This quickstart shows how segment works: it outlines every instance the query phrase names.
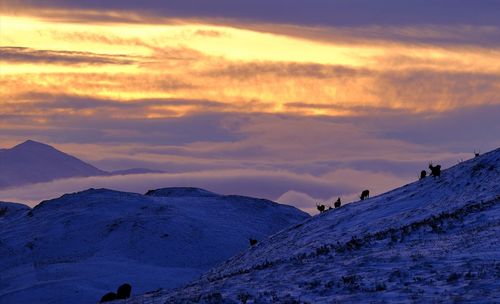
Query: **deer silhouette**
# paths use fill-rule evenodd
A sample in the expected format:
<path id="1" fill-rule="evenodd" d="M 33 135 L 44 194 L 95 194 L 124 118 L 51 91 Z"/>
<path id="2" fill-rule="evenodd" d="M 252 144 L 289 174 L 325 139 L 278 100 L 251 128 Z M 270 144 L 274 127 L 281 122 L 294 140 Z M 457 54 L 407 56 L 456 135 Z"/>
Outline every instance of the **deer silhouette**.
<path id="1" fill-rule="evenodd" d="M 120 285 L 117 290 L 117 299 L 127 299 L 129 298 L 131 293 L 132 287 L 130 284 L 126 283 L 121 285 Z"/>
<path id="2" fill-rule="evenodd" d="M 429 164 L 429 169 L 431 170 L 431 174 L 434 177 L 440 177 L 441 173 L 441 165 L 439 165 L 433 166 L 432 162 L 430 163 Z"/>
<path id="3" fill-rule="evenodd" d="M 369 190 L 363 190 L 360 196 L 360 200 L 365 200 L 363 199 L 369 198 Z"/>
<path id="4" fill-rule="evenodd" d="M 481 156 L 480 155 L 480 151 L 479 149 L 476 153 L 476 151 L 474 148 L 474 153 L 475 157 Z"/>
<path id="5" fill-rule="evenodd" d="M 426 170 L 422 170 L 420 174 L 420 180 L 424 179 L 427 175 L 427 174 Z"/>
<path id="6" fill-rule="evenodd" d="M 101 298 L 99 303 L 109 302 L 112 301 L 122 299 L 127 299 L 129 298 L 131 293 L 132 287 L 130 284 L 126 283 L 119 286 L 116 293 L 114 292 L 109 292 L 106 294 Z"/>
<path id="7" fill-rule="evenodd" d="M 316 206 L 318 211 L 321 213 L 323 213 L 325 211 L 326 207 L 326 206 L 322 204 L 318 205 L 318 203 Z"/>
<path id="8" fill-rule="evenodd" d="M 101 303 L 113 301 L 118 299 L 117 296 L 117 294 L 113 292 L 110 292 L 106 294 L 101 298 L 99 303 Z"/>
<path id="9" fill-rule="evenodd" d="M 335 201 L 334 206 L 335 208 L 339 208 L 341 205 L 341 199 L 340 197 Z"/>

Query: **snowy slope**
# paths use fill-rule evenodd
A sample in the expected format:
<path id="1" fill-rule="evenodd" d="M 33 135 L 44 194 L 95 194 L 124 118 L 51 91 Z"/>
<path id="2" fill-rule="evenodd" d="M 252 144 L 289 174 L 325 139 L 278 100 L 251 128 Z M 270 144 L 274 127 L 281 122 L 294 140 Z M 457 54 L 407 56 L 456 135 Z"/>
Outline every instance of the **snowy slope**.
<path id="1" fill-rule="evenodd" d="M 129 303 L 199 303 L 287 303 L 384 302 L 417 303 L 451 302 L 500 303 L 500 202 L 500 148 L 494 151 L 444 170 L 440 178 L 429 177 L 368 200 L 353 203 L 312 218 L 279 233 L 212 269 L 201 278 L 180 289 L 167 292 L 152 293 L 137 298 Z"/>
<path id="2" fill-rule="evenodd" d="M 106 173 L 70 155 L 64 153 L 48 145 L 30 140 L 29 140 L 10 149 L 0 149 L 0 189 L 3 188 L 16 186 L 33 183 L 44 182 L 62 178 L 75 177 L 83 177 L 90 176 L 105 175 Z"/>
<path id="3" fill-rule="evenodd" d="M 101 189 L 92 189 L 78 193 L 64 195 L 60 198 L 43 202 L 31 210 L 24 208 L 16 211 L 17 217 L 0 219 L 0 303 L 94 303 L 107 291 L 115 290 L 118 285 L 127 282 L 131 283 L 135 294 L 154 289 L 176 287 L 193 279 L 214 265 L 249 247 L 248 238 L 263 239 L 276 232 L 306 219 L 308 215 L 293 207 L 282 205 L 266 200 L 235 196 L 224 196 L 194 188 L 169 188 L 152 191 L 145 195 Z M 9 205 L 12 213 L 15 208 Z"/>
<path id="4" fill-rule="evenodd" d="M 31 209 L 27 206 L 23 204 L 14 203 L 6 202 L 1 202 L 0 200 L 0 222 L 4 222 L 12 220 L 22 216 L 30 210 Z"/>

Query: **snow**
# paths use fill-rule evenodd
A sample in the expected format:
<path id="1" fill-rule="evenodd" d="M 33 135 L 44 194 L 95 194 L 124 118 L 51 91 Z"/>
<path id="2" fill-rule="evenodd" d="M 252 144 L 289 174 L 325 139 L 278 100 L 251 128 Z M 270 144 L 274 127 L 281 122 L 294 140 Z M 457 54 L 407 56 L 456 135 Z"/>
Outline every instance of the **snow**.
<path id="1" fill-rule="evenodd" d="M 155 190 L 150 190 L 145 194 L 149 196 L 160 197 L 214 197 L 219 196 L 212 192 L 202 189 L 191 187 L 170 187 L 168 188 L 159 189 Z"/>
<path id="2" fill-rule="evenodd" d="M 121 192 L 105 189 L 93 189 L 65 195 L 60 198 L 43 202 L 31 209 L 18 204 L 0 204 L 9 208 L 8 213 L 16 216 L 0 217 L 0 303 L 96 303 L 106 292 L 115 290 L 120 284 L 127 282 L 132 285 L 134 295 L 159 288 L 174 288 L 190 281 L 217 264 L 249 247 L 249 238 L 262 239 L 309 217 L 306 213 L 292 207 L 275 203 L 267 200 L 236 196 L 225 196 L 194 188 L 167 188 L 151 191 L 150 195 Z"/>
<path id="3" fill-rule="evenodd" d="M 428 177 L 381 195 L 349 204 L 314 217 L 274 235 L 250 249 L 235 256 L 207 272 L 200 278 L 181 288 L 169 291 L 161 291 L 137 297 L 128 303 L 271 303 L 400 302 L 465 302 L 488 303 L 500 302 L 500 196 L 500 148 L 443 171 L 440 178 Z"/>
<path id="4" fill-rule="evenodd" d="M 14 219 L 19 217 L 28 212 L 30 209 L 29 207 L 23 204 L 14 203 L 6 202 L 1 202 L 0 200 L 0 222 Z"/>

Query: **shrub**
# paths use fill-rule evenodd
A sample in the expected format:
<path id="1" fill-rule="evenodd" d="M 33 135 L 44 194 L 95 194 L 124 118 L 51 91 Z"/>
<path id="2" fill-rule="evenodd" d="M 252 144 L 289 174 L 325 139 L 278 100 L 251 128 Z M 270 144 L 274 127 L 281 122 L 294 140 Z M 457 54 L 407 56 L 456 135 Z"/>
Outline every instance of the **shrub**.
<path id="1" fill-rule="evenodd" d="M 330 249 L 326 246 L 322 246 L 316 249 L 316 255 L 324 255 L 329 253 L 330 251 Z"/>
<path id="2" fill-rule="evenodd" d="M 383 283 L 376 283 L 375 288 L 376 291 L 383 291 L 387 289 L 386 285 L 384 284 L 386 283 L 381 282 Z"/>
<path id="3" fill-rule="evenodd" d="M 459 274 L 454 272 L 455 273 L 452 273 L 448 276 L 447 281 L 449 283 L 455 282 L 459 279 L 460 275 Z"/>
<path id="4" fill-rule="evenodd" d="M 355 289 L 359 289 L 359 284 L 358 282 L 360 278 L 358 276 L 354 275 L 350 275 L 346 276 L 342 276 L 342 283 L 348 288 L 352 290 Z"/>
<path id="5" fill-rule="evenodd" d="M 247 302 L 250 298 L 251 297 L 250 294 L 246 293 L 241 293 L 240 295 L 239 293 L 237 297 L 238 299 L 242 304 L 246 304 Z"/>
<path id="6" fill-rule="evenodd" d="M 223 302 L 223 298 L 221 293 L 217 292 L 206 295 L 202 299 L 208 303 L 221 303 Z"/>

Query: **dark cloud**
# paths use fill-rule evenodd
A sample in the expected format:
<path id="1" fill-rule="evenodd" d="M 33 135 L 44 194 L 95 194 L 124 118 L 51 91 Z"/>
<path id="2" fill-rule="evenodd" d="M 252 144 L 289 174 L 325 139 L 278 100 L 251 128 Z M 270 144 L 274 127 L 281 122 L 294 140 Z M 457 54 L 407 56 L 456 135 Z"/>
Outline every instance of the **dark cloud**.
<path id="1" fill-rule="evenodd" d="M 13 97 L 10 101 L 4 108 L 8 108 L 10 106 L 14 106 L 17 102 L 22 102 L 23 107 L 27 106 L 31 108 L 37 108 L 41 110 L 60 109 L 71 109 L 76 110 L 102 108 L 113 108 L 114 110 L 127 109 L 132 109 L 138 111 L 146 109 L 150 107 L 159 106 L 179 107 L 190 106 L 198 106 L 204 109 L 216 109 L 224 107 L 224 103 L 208 100 L 195 100 L 172 98 L 136 99 L 124 101 L 100 98 L 96 98 L 84 96 L 64 95 L 60 94 L 54 95 L 43 93 L 32 93 L 28 94 L 24 94 Z"/>
<path id="2" fill-rule="evenodd" d="M 171 109 L 188 106 L 197 107 L 206 111 L 221 109 L 225 105 L 214 101 L 204 100 L 163 99 L 142 99 L 123 101 L 76 96 L 41 94 L 34 93 L 20 96 L 2 105 L 2 112 L 0 112 L 0 123 L 6 123 L 2 128 L 2 137 L 13 138 L 37 138 L 44 142 L 55 143 L 81 143 L 126 144 L 137 143 L 147 147 L 151 145 L 182 145 L 188 143 L 200 141 L 216 142 L 238 140 L 242 135 L 231 129 L 234 125 L 229 117 L 222 113 L 213 113 L 195 114 L 184 117 L 173 117 L 176 112 L 170 112 L 162 107 L 167 107 Z M 172 114 L 170 118 L 145 118 L 148 114 L 155 113 L 157 107 L 161 108 L 161 114 L 165 115 Z M 92 115 L 85 115 L 82 111 L 92 111 Z"/>
<path id="3" fill-rule="evenodd" d="M 235 79 L 242 79 L 264 75 L 301 77 L 321 79 L 334 78 L 346 78 L 360 76 L 360 75 L 367 76 L 375 73 L 367 69 L 359 68 L 355 68 L 339 65 L 318 64 L 310 63 L 282 62 L 271 62 L 261 61 L 259 62 L 222 62 L 215 68 L 203 73 L 204 76 L 219 77 L 229 77 Z"/>
<path id="4" fill-rule="evenodd" d="M 200 112 L 177 117 L 144 119 L 144 117 L 126 116 L 130 113 L 140 113 L 149 107 L 159 105 L 198 105 L 207 111 L 207 108 L 221 109 L 223 105 L 213 101 L 164 99 L 140 100 L 129 102 L 118 102 L 112 100 L 65 96 L 43 99 L 44 95 L 34 95 L 29 103 L 30 112 L 16 100 L 12 106 L 18 105 L 20 109 L 6 112 L 10 105 L 4 106 L 0 121 L 9 124 L 2 127 L 2 138 L 38 138 L 49 143 L 141 144 L 131 152 L 138 154 L 164 154 L 206 159 L 251 160 L 289 160 L 298 166 L 302 161 L 313 167 L 322 163 L 322 159 L 330 150 L 334 154 L 340 151 L 365 151 L 368 147 L 376 156 L 362 156 L 372 162 L 387 159 L 382 152 L 397 148 L 394 141 L 416 146 L 403 148 L 419 152 L 435 150 L 465 152 L 475 148 L 486 150 L 500 144 L 496 135 L 500 132 L 497 119 L 500 115 L 500 106 L 496 104 L 466 107 L 440 112 L 413 112 L 365 107 L 354 108 L 355 115 L 306 117 L 281 114 L 249 114 L 229 112 Z M 97 109 L 92 116 L 79 115 L 79 110 Z M 73 109 L 75 114 L 62 114 L 51 109 Z M 300 153 L 310 153 L 311 161 L 305 161 Z M 420 151 L 416 150 L 417 145 L 424 148 Z M 293 106 L 309 106 L 300 103 Z M 362 166 L 370 166 L 365 162 Z"/>
<path id="5" fill-rule="evenodd" d="M 138 1 L 128 0 L 111 0 L 107 1 L 89 0 L 72 1 L 54 0 L 27 0 L 21 1 L 8 0 L 3 2 L 6 8 L 27 7 L 45 9 L 63 8 L 72 9 L 76 18 L 81 10 L 90 10 L 133 11 L 126 17 L 120 17 L 128 22 L 140 19 L 147 21 L 148 17 L 141 18 L 139 13 L 149 12 L 153 16 L 184 18 L 221 18 L 286 24 L 342 26 L 387 25 L 416 25 L 429 24 L 498 26 L 500 22 L 498 16 L 500 9 L 500 2 L 495 0 L 460 1 L 450 0 L 414 0 L 410 1 L 388 0 L 377 1 L 363 0 L 313 0 L 305 2 L 298 0 L 284 0 L 266 1 L 262 0 L 248 1 L 218 0 L 210 1 L 188 0 L 173 0 L 160 2 L 151 0 Z M 119 16 L 103 12 L 102 17 L 114 22 L 121 21 Z M 86 19 L 93 18 L 93 14 L 87 13 Z M 69 18 L 74 16 L 65 16 Z"/>
<path id="6" fill-rule="evenodd" d="M 500 104 L 493 104 L 477 107 L 468 107 L 431 115 L 425 114 L 411 116 L 399 119 L 395 118 L 391 121 L 387 121 L 384 126 L 379 126 L 379 132 L 386 138 L 393 138 L 418 144 L 436 147 L 449 151 L 458 152 L 465 152 L 472 153 L 473 149 L 481 148 L 485 151 L 494 149 L 500 147 L 500 139 L 497 134 L 500 134 L 500 125 L 499 121 L 500 113 Z"/>
<path id="7" fill-rule="evenodd" d="M 408 104 L 419 105 L 422 109 L 437 108 L 452 108 L 494 103 L 498 102 L 498 98 L 500 91 L 500 75 L 494 72 L 440 71 L 424 70 L 417 69 L 413 70 L 408 70 L 388 72 L 381 73 L 377 78 L 377 86 L 372 89 L 375 94 L 382 96 L 387 103 L 403 101 Z"/>
<path id="8" fill-rule="evenodd" d="M 73 64 L 78 65 L 83 64 L 92 65 L 115 64 L 125 65 L 128 64 L 132 64 L 136 62 L 134 58 L 124 55 L 111 55 L 99 54 L 88 52 L 61 51 L 47 50 L 39 50 L 23 47 L 0 47 L 0 61 L 12 63 L 22 63 L 39 64 L 43 63 L 48 64 Z"/>
<path id="9" fill-rule="evenodd" d="M 397 25 L 391 24 L 336 26 L 315 27 L 299 26 L 283 24 L 268 24 L 248 23 L 238 24 L 227 22 L 231 25 L 262 32 L 267 32 L 321 41 L 328 43 L 334 43 L 355 45 L 382 46 L 386 46 L 388 42 L 399 42 L 413 44 L 420 46 L 425 45 L 430 45 L 446 47 L 452 47 L 457 45 L 466 46 L 495 47 L 500 44 L 500 28 L 498 25 L 488 26 L 461 24 L 462 25 L 453 24 L 403 24 Z"/>
<path id="10" fill-rule="evenodd" d="M 49 94 L 63 94 L 68 91 L 75 92 L 79 92 L 88 96 L 93 96 L 101 94 L 104 92 L 114 92 L 123 94 L 131 92 L 169 92 L 187 90 L 192 90 L 195 86 L 187 79 L 182 79 L 176 75 L 165 73 L 147 73 L 143 74 L 121 73 L 102 72 L 90 73 L 83 73 L 76 70 L 70 72 L 54 72 L 26 73 L 21 77 L 17 74 L 7 74 L 0 78 L 0 86 L 12 88 L 12 91 L 20 95 L 35 92 L 41 92 Z"/>
<path id="11" fill-rule="evenodd" d="M 110 120 L 105 117 L 86 117 L 61 115 L 46 117 L 50 122 L 50 126 L 43 128 L 32 122 L 31 127 L 8 127 L 2 128 L 3 135 L 8 136 L 32 138 L 41 138 L 46 141 L 58 143 L 78 143 L 82 144 L 89 143 L 114 144 L 140 143 L 144 145 L 159 145 L 163 144 L 178 145 L 200 141 L 218 142 L 237 139 L 241 136 L 220 126 L 219 121 L 220 117 L 206 115 L 198 117 L 192 116 L 187 119 L 121 119 L 117 118 Z M 25 122 L 30 121 L 25 116 Z"/>
<path id="12" fill-rule="evenodd" d="M 221 37 L 225 35 L 225 34 L 219 31 L 213 30 L 196 30 L 194 33 L 194 35 L 198 36 L 209 37 Z"/>
<path id="13" fill-rule="evenodd" d="M 495 102 L 500 92 L 500 77 L 496 71 L 478 70 L 471 71 L 447 69 L 442 68 L 464 65 L 451 59 L 425 59 L 407 56 L 392 59 L 380 58 L 379 62 L 385 69 L 379 70 L 360 67 L 355 68 L 338 65 L 286 62 L 223 62 L 200 75 L 215 78 L 222 78 L 236 84 L 246 82 L 258 87 L 267 85 L 276 92 L 280 92 L 284 95 L 291 91 L 300 96 L 302 86 L 317 95 L 309 98 L 318 100 L 321 96 L 326 99 L 323 103 L 299 100 L 284 102 L 286 108 L 292 110 L 303 110 L 312 109 L 345 111 L 351 113 L 358 112 L 389 111 L 389 107 L 409 109 L 425 110 L 432 109 L 447 109 Z M 353 97 L 352 86 L 356 87 L 362 97 Z M 334 96 L 328 92 L 331 88 L 335 90 Z"/>

